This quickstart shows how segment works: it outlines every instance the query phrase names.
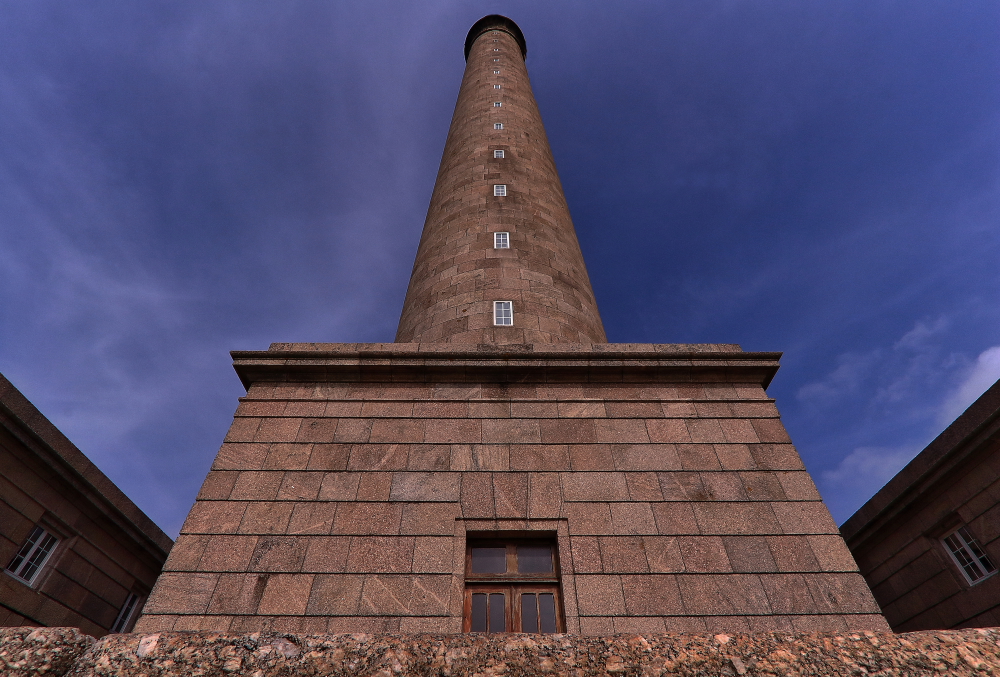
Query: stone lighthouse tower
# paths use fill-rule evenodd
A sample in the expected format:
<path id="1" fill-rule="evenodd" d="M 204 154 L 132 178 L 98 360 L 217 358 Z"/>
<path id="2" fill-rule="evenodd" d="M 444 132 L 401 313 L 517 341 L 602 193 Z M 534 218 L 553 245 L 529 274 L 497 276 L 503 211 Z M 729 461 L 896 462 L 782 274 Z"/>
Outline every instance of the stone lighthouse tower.
<path id="1" fill-rule="evenodd" d="M 396 342 L 498 344 L 605 343 L 606 338 L 546 135 L 531 89 L 524 60 L 527 46 L 519 28 L 509 19 L 493 16 L 482 19 L 472 27 L 466 42 L 466 68 L 397 333 Z M 496 304 L 510 303 L 516 317 L 499 318 Z"/>
<path id="2" fill-rule="evenodd" d="M 778 367 L 779 353 L 749 353 L 732 344 L 608 344 L 525 67 L 526 44 L 520 29 L 508 18 L 489 15 L 472 26 L 465 43 L 467 65 L 394 344 L 273 344 L 267 351 L 233 352 L 236 369 L 248 391 L 137 626 L 137 631 L 180 630 L 319 632 L 563 632 L 597 634 L 624 632 L 888 629 L 765 390 Z"/>

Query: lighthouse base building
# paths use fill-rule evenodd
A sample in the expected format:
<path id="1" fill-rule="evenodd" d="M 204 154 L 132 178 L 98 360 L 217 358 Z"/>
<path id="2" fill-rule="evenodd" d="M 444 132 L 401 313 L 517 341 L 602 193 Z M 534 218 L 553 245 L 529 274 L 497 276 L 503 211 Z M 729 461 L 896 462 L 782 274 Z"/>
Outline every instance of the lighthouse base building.
<path id="1" fill-rule="evenodd" d="M 778 353 L 745 353 L 736 345 L 610 344 L 606 337 L 525 68 L 526 42 L 515 23 L 493 15 L 473 25 L 465 44 L 467 65 L 396 337 L 387 344 L 275 344 L 267 351 L 234 353 L 235 366 L 248 392 L 137 625 L 137 631 L 195 630 L 304 633 L 650 633 L 670 631 L 883 630 L 889 629 L 765 391 L 778 366 Z"/>
<path id="2" fill-rule="evenodd" d="M 732 345 L 570 345 L 274 344 L 269 351 L 235 353 L 236 369 L 249 389 L 136 631 L 182 630 L 318 632 L 457 632 L 500 629 L 600 634 L 673 631 L 886 630 L 885 622 L 764 390 L 778 366 L 774 353 L 746 353 Z"/>

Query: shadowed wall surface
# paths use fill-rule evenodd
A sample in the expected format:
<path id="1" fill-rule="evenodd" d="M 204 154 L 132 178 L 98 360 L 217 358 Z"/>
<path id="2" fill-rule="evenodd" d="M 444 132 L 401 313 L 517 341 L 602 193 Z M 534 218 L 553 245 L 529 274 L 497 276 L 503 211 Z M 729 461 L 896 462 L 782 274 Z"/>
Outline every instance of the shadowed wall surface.
<path id="1" fill-rule="evenodd" d="M 156 580 L 173 542 L 133 503 L 115 485 L 4 377 L 0 374 L 0 566 L 6 567 L 0 574 L 0 626 L 75 626 L 97 637 L 110 631 L 131 594 L 144 600 Z M 25 544 L 38 527 L 59 540 L 30 580 L 14 575 L 10 568 L 16 557 L 25 552 Z M 130 629 L 139 609 L 133 606 L 120 630 Z"/>

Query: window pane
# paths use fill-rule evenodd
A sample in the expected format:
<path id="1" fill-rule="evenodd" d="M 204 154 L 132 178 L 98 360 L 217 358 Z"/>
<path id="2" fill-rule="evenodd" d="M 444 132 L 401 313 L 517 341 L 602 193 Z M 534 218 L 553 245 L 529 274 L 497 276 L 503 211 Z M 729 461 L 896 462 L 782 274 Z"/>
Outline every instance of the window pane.
<path id="1" fill-rule="evenodd" d="M 496 301 L 494 304 L 494 324 L 500 326 L 510 326 L 513 324 L 512 319 L 512 301 Z"/>
<path id="2" fill-rule="evenodd" d="M 517 549 L 518 573 L 548 573 L 553 571 L 551 548 L 550 546 L 518 545 Z"/>
<path id="3" fill-rule="evenodd" d="M 487 632 L 487 594 L 483 593 L 475 593 L 472 595 L 471 616 L 471 632 Z"/>
<path id="4" fill-rule="evenodd" d="M 987 555 L 982 551 L 976 539 L 963 527 L 958 532 L 960 536 L 964 539 L 969 550 L 974 558 L 982 567 L 984 574 L 990 572 L 995 571 L 995 567 L 989 559 Z"/>
<path id="5" fill-rule="evenodd" d="M 134 609 L 138 600 L 138 596 L 134 593 L 130 593 L 120 611 L 118 616 L 113 625 L 111 631 L 115 633 L 123 632 L 128 624 L 132 615 Z"/>
<path id="6" fill-rule="evenodd" d="M 521 632 L 530 633 L 538 633 L 538 615 L 536 597 L 535 593 L 525 593 L 521 595 L 521 619 L 522 623 Z"/>
<path id="7" fill-rule="evenodd" d="M 541 632 L 546 633 L 556 633 L 556 619 L 554 598 L 554 594 L 550 593 L 541 593 L 539 596 L 540 618 Z"/>
<path id="8" fill-rule="evenodd" d="M 36 542 L 44 532 L 41 528 L 36 526 L 31 533 L 26 541 L 12 560 L 8 566 L 8 570 L 17 573 L 19 568 L 24 562 L 29 553 L 31 552 Z"/>
<path id="9" fill-rule="evenodd" d="M 506 562 L 506 547 L 472 547 L 471 562 L 472 573 L 504 573 L 507 571 Z"/>
<path id="10" fill-rule="evenodd" d="M 488 632 L 502 632 L 506 631 L 505 616 L 505 595 L 501 593 L 489 593 L 489 628 Z"/>

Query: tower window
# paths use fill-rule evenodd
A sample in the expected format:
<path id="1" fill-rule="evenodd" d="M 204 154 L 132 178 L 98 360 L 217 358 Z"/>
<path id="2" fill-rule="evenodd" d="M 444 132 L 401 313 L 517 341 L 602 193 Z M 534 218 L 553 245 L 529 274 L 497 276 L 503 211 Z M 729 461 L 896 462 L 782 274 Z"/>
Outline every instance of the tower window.
<path id="1" fill-rule="evenodd" d="M 36 526 L 7 567 L 7 572 L 26 583 L 30 585 L 34 580 L 55 548 L 59 540 L 40 526 Z"/>
<path id="2" fill-rule="evenodd" d="M 503 129 L 503 123 L 494 123 L 494 129 L 498 130 Z"/>
<path id="3" fill-rule="evenodd" d="M 555 546 L 553 540 L 480 541 L 470 540 L 466 557 L 466 585 L 464 611 L 464 631 L 490 633 L 505 632 L 550 633 L 560 632 L 562 628 Z"/>
<path id="4" fill-rule="evenodd" d="M 967 528 L 963 526 L 943 538 L 943 542 L 954 560 L 961 570 L 970 584 L 974 584 L 995 573 L 997 569 L 982 549 L 975 538 L 971 536 Z"/>
<path id="5" fill-rule="evenodd" d="M 494 301 L 494 326 L 513 326 L 513 320 L 512 301 Z"/>
<path id="6" fill-rule="evenodd" d="M 493 106 L 498 108 L 502 106 L 502 102 L 495 102 L 494 101 Z"/>
<path id="7" fill-rule="evenodd" d="M 500 74 L 500 71 L 498 70 L 494 70 L 493 73 L 496 74 Z"/>
<path id="8" fill-rule="evenodd" d="M 501 85 L 499 84 L 494 84 L 494 89 L 501 89 Z"/>
<path id="9" fill-rule="evenodd" d="M 140 597 L 134 593 L 130 593 L 126 599 L 111 629 L 111 633 L 120 633 L 128 630 L 133 617 L 139 606 Z"/>
<path id="10" fill-rule="evenodd" d="M 500 51 L 499 48 L 494 48 L 493 51 Z"/>
<path id="11" fill-rule="evenodd" d="M 498 62 L 500 60 L 499 57 L 493 59 L 494 62 Z"/>
<path id="12" fill-rule="evenodd" d="M 494 150 L 493 153 L 494 158 L 504 158 L 505 156 L 505 151 L 503 150 Z"/>
<path id="13" fill-rule="evenodd" d="M 494 249 L 505 249 L 509 248 L 509 232 L 494 232 Z"/>
<path id="14" fill-rule="evenodd" d="M 494 187 L 494 196 L 507 196 L 507 186 L 504 184 L 495 184 Z"/>

